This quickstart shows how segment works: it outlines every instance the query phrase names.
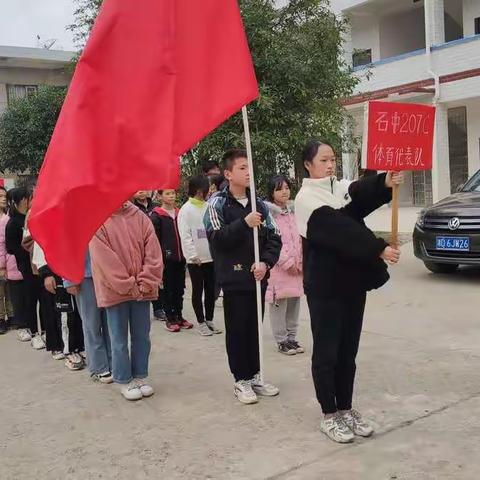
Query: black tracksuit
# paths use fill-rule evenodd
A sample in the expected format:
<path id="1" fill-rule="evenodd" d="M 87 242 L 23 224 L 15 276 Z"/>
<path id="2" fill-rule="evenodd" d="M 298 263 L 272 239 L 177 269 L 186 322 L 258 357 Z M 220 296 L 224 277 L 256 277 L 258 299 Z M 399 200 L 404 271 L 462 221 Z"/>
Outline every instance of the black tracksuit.
<path id="1" fill-rule="evenodd" d="M 349 192 L 352 201 L 345 207 L 337 210 L 324 205 L 313 212 L 308 222 L 307 237 L 305 241 L 305 289 L 310 312 L 313 338 L 312 373 L 317 396 L 325 414 L 351 409 L 356 366 L 355 362 L 361 333 L 367 291 L 381 287 L 389 280 L 386 264 L 379 257 L 388 244 L 383 240 L 378 238 L 366 227 L 363 218 L 391 199 L 391 190 L 385 187 L 385 174 L 365 178 L 350 185 Z"/>
<path id="2" fill-rule="evenodd" d="M 256 290 L 256 284 L 251 268 L 255 261 L 254 256 L 253 231 L 243 219 L 252 211 L 250 201 L 245 207 L 232 196 L 227 188 L 211 200 L 205 218 L 205 225 L 215 266 L 215 272 L 224 293 L 224 312 L 226 331 L 226 346 L 230 369 L 236 381 L 252 379 L 259 371 L 258 330 Z M 258 211 L 263 214 L 264 222 L 259 230 L 260 260 L 271 268 L 277 263 L 282 245 L 279 233 L 266 205 L 258 198 Z M 268 274 L 262 283 L 263 305 L 268 278 Z"/>
<path id="3" fill-rule="evenodd" d="M 182 320 L 183 305 L 183 301 L 185 286 L 186 264 L 182 251 L 177 221 L 179 211 L 175 208 L 175 219 L 163 208 L 157 207 L 152 212 L 150 216 L 162 249 L 164 263 L 163 284 L 163 293 L 162 298 L 164 310 L 170 322 L 177 322 Z"/>

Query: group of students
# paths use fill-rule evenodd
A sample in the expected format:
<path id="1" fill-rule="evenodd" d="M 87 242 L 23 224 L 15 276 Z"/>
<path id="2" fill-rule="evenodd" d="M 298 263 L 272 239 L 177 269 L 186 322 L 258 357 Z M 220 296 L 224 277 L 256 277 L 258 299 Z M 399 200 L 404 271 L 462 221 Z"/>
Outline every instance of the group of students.
<path id="1" fill-rule="evenodd" d="M 291 356 L 305 351 L 297 340 L 300 300 L 305 292 L 310 313 L 313 338 L 312 373 L 317 396 L 324 414 L 320 429 L 332 440 L 342 443 L 353 442 L 354 435 L 371 436 L 373 429 L 352 406 L 356 359 L 362 326 L 367 291 L 380 287 L 388 280 L 387 263 L 397 263 L 401 252 L 377 237 L 365 226 L 364 217 L 391 200 L 391 187 L 404 181 L 402 175 L 391 172 L 367 177 L 352 183 L 335 179 L 335 154 L 328 142 L 310 141 L 301 155 L 307 175 L 294 202 L 290 201 L 291 187 L 288 177 L 276 175 L 269 180 L 267 200 L 257 199 L 257 211 L 252 211 L 247 153 L 239 149 L 227 151 L 223 158 L 223 172 L 215 161 L 206 164 L 204 174 L 189 179 L 188 201 L 177 210 L 175 190 L 160 190 L 153 199 L 146 190 L 138 192 L 105 222 L 91 240 L 86 258 L 84 279 L 79 286 L 58 277 L 47 265 L 41 249 L 29 236 L 27 215 L 32 197 L 26 189 L 0 190 L 0 207 L 4 209 L 0 224 L 0 262 L 5 264 L 0 292 L 4 315 L 18 331 L 19 340 L 42 343 L 41 330 L 46 329 L 46 345 L 55 359 L 64 358 L 69 369 L 81 369 L 85 358 L 93 379 L 106 383 L 117 382 L 125 399 L 136 400 L 153 395 L 154 390 L 148 379 L 150 344 L 150 311 L 152 304 L 155 318 L 163 320 L 168 331 L 174 334 L 194 326 L 182 316 L 187 267 L 192 285 L 192 302 L 200 335 L 205 336 L 221 333 L 214 323 L 215 301 L 223 290 L 226 348 L 230 369 L 234 379 L 234 395 L 244 404 L 258 403 L 258 396 L 272 397 L 280 394 L 277 387 L 265 382 L 260 374 L 256 282 L 261 283 L 262 307 L 269 303 L 272 331 L 280 353 Z M 255 262 L 253 228 L 259 232 L 260 263 Z M 39 301 L 40 322 L 35 318 Z M 8 294 L 12 296 L 13 310 L 8 303 Z"/>

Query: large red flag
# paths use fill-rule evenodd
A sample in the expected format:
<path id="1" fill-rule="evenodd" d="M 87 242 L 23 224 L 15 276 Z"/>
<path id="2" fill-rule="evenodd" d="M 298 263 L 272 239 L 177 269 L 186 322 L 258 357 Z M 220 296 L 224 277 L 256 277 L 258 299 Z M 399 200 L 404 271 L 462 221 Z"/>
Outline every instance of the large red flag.
<path id="1" fill-rule="evenodd" d="M 83 276 L 85 250 L 94 232 L 119 206 L 137 190 L 163 188 L 176 188 L 179 181 L 179 157 L 220 124 L 258 96 L 258 88 L 238 6 L 237 0 L 105 0 L 84 52 L 80 59 L 42 167 L 35 194 L 29 224 L 32 235 L 44 250 L 48 264 L 56 273 L 73 281 L 80 281 Z"/>

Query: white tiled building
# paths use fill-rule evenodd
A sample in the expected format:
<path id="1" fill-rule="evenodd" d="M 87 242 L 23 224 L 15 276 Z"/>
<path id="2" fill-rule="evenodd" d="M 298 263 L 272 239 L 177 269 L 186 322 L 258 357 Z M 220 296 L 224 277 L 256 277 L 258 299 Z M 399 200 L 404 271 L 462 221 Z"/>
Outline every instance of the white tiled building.
<path id="1" fill-rule="evenodd" d="M 408 175 L 406 185 L 402 192 L 401 200 L 404 205 L 421 205 L 438 200 L 450 194 L 471 175 L 480 168 L 480 0 L 331 0 L 334 10 L 350 19 L 350 33 L 345 43 L 345 54 L 361 81 L 356 89 L 355 94 L 344 103 L 355 119 L 355 134 L 360 136 L 363 131 L 363 111 L 365 103 L 368 99 L 436 104 L 437 108 L 436 131 L 434 154 L 434 168 L 431 174 L 421 172 Z M 343 153 L 343 170 L 350 176 L 355 176 L 359 154 Z"/>

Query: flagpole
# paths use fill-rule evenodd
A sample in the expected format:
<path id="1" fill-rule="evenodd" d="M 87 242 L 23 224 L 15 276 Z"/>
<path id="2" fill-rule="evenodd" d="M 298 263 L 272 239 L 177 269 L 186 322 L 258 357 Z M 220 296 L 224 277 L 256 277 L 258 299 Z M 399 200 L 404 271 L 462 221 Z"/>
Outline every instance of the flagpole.
<path id="1" fill-rule="evenodd" d="M 250 191 L 252 212 L 257 212 L 256 192 L 254 176 L 253 159 L 247 107 L 246 106 L 242 107 L 242 112 L 244 128 L 250 180 Z M 261 281 L 256 281 L 257 311 L 258 336 L 260 375 L 260 380 L 263 384 L 264 379 L 263 358 L 263 311 L 261 285 Z M 254 246 L 254 254 L 255 264 L 259 266 L 260 260 L 259 242 L 258 231 L 258 227 L 253 228 Z"/>

